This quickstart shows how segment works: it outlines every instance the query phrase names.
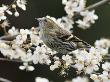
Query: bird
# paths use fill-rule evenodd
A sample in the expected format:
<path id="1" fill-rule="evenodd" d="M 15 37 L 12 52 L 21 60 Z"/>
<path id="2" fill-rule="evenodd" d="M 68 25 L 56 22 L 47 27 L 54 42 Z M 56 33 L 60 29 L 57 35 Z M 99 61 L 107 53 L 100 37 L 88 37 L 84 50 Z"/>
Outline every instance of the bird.
<path id="1" fill-rule="evenodd" d="M 84 41 L 80 39 L 68 31 L 61 27 L 54 21 L 50 18 L 44 17 L 40 18 L 37 18 L 39 24 L 38 29 L 39 27 L 39 35 L 41 39 L 47 47 L 51 48 L 51 49 L 56 51 L 57 52 L 61 54 L 66 54 L 72 51 L 79 49 L 86 49 L 86 50 L 90 48 L 91 46 L 91 45 Z"/>

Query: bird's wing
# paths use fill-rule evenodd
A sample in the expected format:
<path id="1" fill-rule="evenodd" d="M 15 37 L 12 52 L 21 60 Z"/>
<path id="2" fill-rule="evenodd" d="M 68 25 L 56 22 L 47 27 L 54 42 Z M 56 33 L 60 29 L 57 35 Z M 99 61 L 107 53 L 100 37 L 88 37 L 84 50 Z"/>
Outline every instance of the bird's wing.
<path id="1" fill-rule="evenodd" d="M 91 45 L 84 41 L 75 36 L 69 32 L 63 29 L 58 30 L 60 31 L 56 31 L 56 34 L 57 38 L 58 38 L 65 42 L 73 42 L 77 44 L 77 47 L 82 48 L 92 47 L 91 46 Z"/>
<path id="2" fill-rule="evenodd" d="M 67 39 L 71 36 L 71 33 L 65 30 L 60 28 L 60 29 L 55 31 L 57 37 L 60 39 L 66 40 Z"/>

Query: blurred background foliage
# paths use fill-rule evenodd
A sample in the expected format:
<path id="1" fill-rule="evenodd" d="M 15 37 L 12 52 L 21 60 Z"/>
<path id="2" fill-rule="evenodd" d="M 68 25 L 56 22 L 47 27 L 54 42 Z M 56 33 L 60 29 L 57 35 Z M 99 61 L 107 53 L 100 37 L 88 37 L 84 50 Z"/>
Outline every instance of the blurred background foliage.
<path id="1" fill-rule="evenodd" d="M 58 18 L 66 15 L 65 11 L 64 10 L 64 6 L 61 4 L 62 0 L 27 0 L 27 10 L 25 11 L 23 11 L 18 8 L 20 15 L 19 17 L 8 16 L 10 23 L 11 21 L 11 26 L 15 26 L 17 28 L 28 28 L 28 29 L 34 26 L 38 25 L 36 21 L 35 22 L 35 18 L 37 18 L 49 15 L 50 16 L 54 16 L 52 17 Z M 37 78 L 38 76 L 47 78 L 51 81 L 56 82 L 64 82 L 65 79 L 70 79 L 76 76 L 74 70 L 74 69 L 69 71 L 67 76 L 60 76 L 60 72 L 59 74 L 58 71 L 50 71 L 48 66 L 44 65 L 36 65 L 35 68 L 36 68 L 33 72 L 23 71 L 19 70 L 18 66 L 19 68 L 20 63 L 11 62 L 1 61 L 0 62 L 0 77 L 6 78 L 13 81 L 14 82 L 34 82 L 36 76 Z M 86 30 L 83 30 L 79 28 L 75 25 L 73 31 L 75 35 L 84 40 L 93 45 L 94 41 L 101 38 L 110 38 L 110 5 L 106 5 L 108 4 L 101 6 L 100 7 L 96 9 L 96 12 L 99 17 L 99 18 L 96 22 L 96 23 L 92 25 L 90 29 Z M 12 0 L 0 0 L 0 6 L 3 3 L 8 5 L 12 3 L 14 1 Z M 101 0 L 87 0 L 87 6 L 89 5 L 97 2 Z M 1 27 L 0 30 L 0 34 L 2 35 L 3 33 Z"/>

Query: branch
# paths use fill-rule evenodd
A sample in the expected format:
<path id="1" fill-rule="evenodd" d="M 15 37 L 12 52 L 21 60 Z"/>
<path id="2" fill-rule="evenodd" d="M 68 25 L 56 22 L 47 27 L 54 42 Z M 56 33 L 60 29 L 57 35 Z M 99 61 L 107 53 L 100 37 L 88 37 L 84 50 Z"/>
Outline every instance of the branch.
<path id="1" fill-rule="evenodd" d="M 102 0 L 98 2 L 89 6 L 83 10 L 81 11 L 91 10 L 95 9 L 99 7 L 108 3 L 109 1 L 110 3 L 110 0 Z M 80 14 L 81 13 L 76 13 L 74 17 L 73 18 L 74 20 L 80 17 L 81 17 Z"/>
<path id="2" fill-rule="evenodd" d="M 11 59 L 5 58 L 0 58 L 0 61 L 4 61 L 13 62 L 20 63 L 24 63 L 22 61 L 18 60 Z"/>
<path id="3" fill-rule="evenodd" d="M 19 63 L 23 63 L 24 62 L 17 59 L 16 60 L 14 59 L 2 58 L 0 58 L 0 61 L 4 61 L 11 62 Z M 110 55 L 109 57 L 110 54 L 109 54 L 102 59 L 104 60 L 110 60 Z M 78 60 L 75 58 L 73 58 L 73 60 Z M 62 61 L 61 59 L 60 61 Z"/>

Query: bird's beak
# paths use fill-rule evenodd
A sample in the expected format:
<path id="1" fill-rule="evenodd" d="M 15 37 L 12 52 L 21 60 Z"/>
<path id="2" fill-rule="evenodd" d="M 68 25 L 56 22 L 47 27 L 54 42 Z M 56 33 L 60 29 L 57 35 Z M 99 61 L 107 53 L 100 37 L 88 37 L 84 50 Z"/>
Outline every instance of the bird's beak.
<path id="1" fill-rule="evenodd" d="M 44 16 L 43 18 L 34 18 L 39 22 L 40 22 L 44 20 Z"/>
<path id="2" fill-rule="evenodd" d="M 40 22 L 41 20 L 41 18 L 36 18 L 36 20 Z"/>
<path id="3" fill-rule="evenodd" d="M 34 18 L 39 22 L 40 22 L 41 18 Z"/>
<path id="4" fill-rule="evenodd" d="M 38 27 L 39 27 L 42 21 L 42 18 L 35 18 L 36 22 L 37 20 Z"/>
<path id="5" fill-rule="evenodd" d="M 46 18 L 43 17 L 41 18 L 34 18 L 36 19 L 38 23 L 38 27 L 40 27 L 41 28 L 44 24 L 44 19 Z"/>

